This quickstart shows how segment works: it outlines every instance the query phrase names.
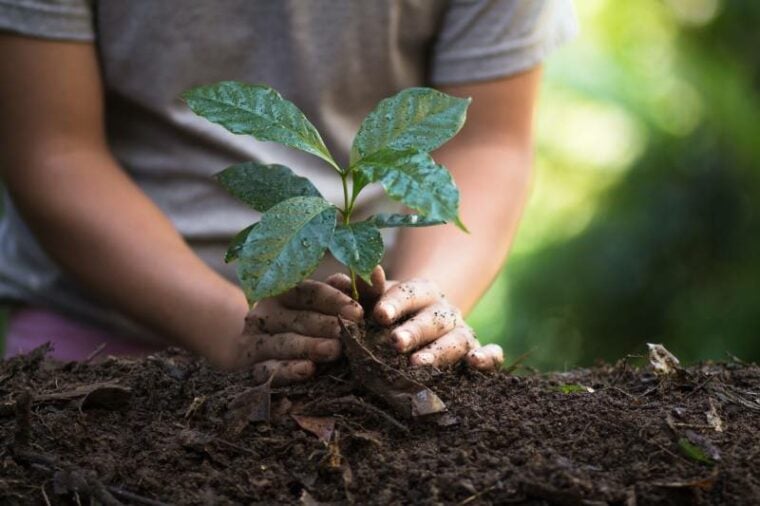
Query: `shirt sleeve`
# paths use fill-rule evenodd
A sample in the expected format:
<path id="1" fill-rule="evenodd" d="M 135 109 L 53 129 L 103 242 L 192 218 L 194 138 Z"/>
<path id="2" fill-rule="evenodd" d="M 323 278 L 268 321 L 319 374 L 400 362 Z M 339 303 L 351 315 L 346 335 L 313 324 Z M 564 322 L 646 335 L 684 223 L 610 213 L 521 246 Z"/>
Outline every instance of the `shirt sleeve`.
<path id="1" fill-rule="evenodd" d="M 95 37 L 94 32 L 92 8 L 92 0 L 0 0 L 0 30 L 17 34 L 56 40 L 81 41 L 92 41 Z"/>
<path id="2" fill-rule="evenodd" d="M 433 85 L 454 84 L 505 77 L 532 68 L 541 62 L 554 49 L 575 36 L 579 30 L 571 0 L 451 0 L 433 50 L 431 61 L 430 80 Z"/>

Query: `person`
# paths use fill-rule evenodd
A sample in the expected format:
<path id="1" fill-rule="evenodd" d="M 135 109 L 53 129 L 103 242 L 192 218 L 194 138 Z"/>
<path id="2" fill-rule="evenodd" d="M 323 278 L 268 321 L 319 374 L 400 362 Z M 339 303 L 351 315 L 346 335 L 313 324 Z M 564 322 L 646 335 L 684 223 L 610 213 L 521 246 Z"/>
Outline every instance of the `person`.
<path id="1" fill-rule="evenodd" d="M 384 236 L 388 251 L 384 264 L 391 282 L 380 269 L 373 273 L 374 306 L 370 309 L 378 322 L 388 326 L 404 321 L 391 332 L 391 343 L 415 365 L 444 366 L 461 361 L 482 370 L 501 366 L 503 350 L 495 344 L 481 347 L 463 319 L 498 272 L 507 255 L 528 192 L 532 155 L 531 120 L 544 57 L 555 47 L 572 36 L 576 28 L 570 0 L 332 1 L 181 0 L 112 2 L 81 0 L 6 0 L 0 3 L 0 168 L 7 192 L 0 230 L 0 299 L 13 305 L 7 332 L 6 357 L 52 340 L 58 359 L 82 360 L 102 341 L 110 354 L 144 354 L 168 343 L 179 344 L 223 368 L 250 368 L 257 379 L 273 376 L 280 384 L 312 377 L 316 363 L 334 360 L 341 354 L 336 314 L 358 321 L 363 308 L 341 291 L 342 275 L 306 281 L 287 294 L 249 307 L 230 267 L 222 263 L 223 251 L 234 233 L 258 219 L 256 214 L 229 197 L 210 177 L 224 167 L 244 160 L 284 164 L 312 180 L 325 197 L 337 203 L 341 199 L 327 167 L 296 151 L 232 134 L 193 115 L 178 97 L 187 88 L 228 79 L 269 84 L 300 107 L 315 125 L 340 163 L 347 159 L 353 134 L 376 102 L 407 87 L 425 85 L 473 99 L 463 131 L 433 155 L 451 170 L 462 194 L 461 215 L 471 232 L 468 236 L 451 225 L 400 231 Z M 358 218 L 383 210 L 382 189 L 371 188 L 355 210 Z M 337 265 L 327 258 L 314 279 L 336 272 Z"/>

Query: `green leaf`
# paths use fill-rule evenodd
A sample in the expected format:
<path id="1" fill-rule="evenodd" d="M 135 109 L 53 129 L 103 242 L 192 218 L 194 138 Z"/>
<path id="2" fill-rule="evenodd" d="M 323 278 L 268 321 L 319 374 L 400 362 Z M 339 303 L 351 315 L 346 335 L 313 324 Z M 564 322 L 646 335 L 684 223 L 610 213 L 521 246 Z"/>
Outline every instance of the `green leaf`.
<path id="1" fill-rule="evenodd" d="M 248 134 L 260 140 L 277 142 L 312 154 L 326 161 L 339 170 L 318 132 L 301 111 L 291 102 L 284 99 L 275 89 L 262 85 L 254 85 L 233 81 L 223 81 L 215 84 L 193 88 L 183 93 L 182 97 L 195 113 L 213 122 L 220 124 L 230 131 L 237 134 Z"/>
<path id="2" fill-rule="evenodd" d="M 428 217 L 416 214 L 379 213 L 370 217 L 365 221 L 373 223 L 376 227 L 381 228 L 406 227 L 422 227 L 446 224 L 445 220 L 432 219 Z"/>
<path id="3" fill-rule="evenodd" d="M 678 447 L 684 455 L 693 460 L 704 464 L 713 465 L 715 462 L 704 450 L 697 445 L 692 443 L 687 438 L 683 437 L 678 440 Z"/>
<path id="4" fill-rule="evenodd" d="M 287 167 L 279 164 L 265 165 L 249 162 L 231 166 L 220 173 L 216 176 L 221 185 L 237 198 L 257 211 L 264 212 L 279 202 L 298 196 L 310 196 L 321 197 L 320 193 L 308 179 L 296 175 Z"/>
<path id="5" fill-rule="evenodd" d="M 341 224 L 337 226 L 331 242 L 329 248 L 334 257 L 339 261 L 352 269 L 369 283 L 369 277 L 374 267 L 378 265 L 382 259 L 384 251 L 384 246 L 380 232 L 373 222 L 366 221 L 350 224 Z"/>
<path id="6" fill-rule="evenodd" d="M 354 140 L 351 155 L 351 165 L 363 158 L 383 149 L 390 149 L 400 151 L 411 149 L 428 152 L 433 151 L 454 136 L 462 127 L 466 118 L 466 111 L 471 99 L 464 99 L 451 96 L 430 88 L 408 88 L 389 98 L 382 100 L 377 106 L 364 120 Z"/>
<path id="7" fill-rule="evenodd" d="M 453 221 L 462 229 L 467 231 L 458 216 L 459 193 L 451 175 L 446 168 L 435 163 L 428 153 L 410 150 L 401 152 L 386 150 L 381 150 L 365 158 L 355 167 L 354 182 L 355 194 L 370 182 L 380 182 L 390 197 L 401 202 L 432 220 Z"/>
<path id="8" fill-rule="evenodd" d="M 315 270 L 329 245 L 336 225 L 337 209 L 321 197 L 295 197 L 277 204 L 264 213 L 257 227 L 252 230 L 239 254 L 238 275 L 250 303 L 282 293 L 295 286 Z"/>
<path id="9" fill-rule="evenodd" d="M 236 234 L 229 245 L 224 258 L 225 263 L 229 263 L 235 260 L 239 257 L 240 252 L 245 244 L 250 233 L 253 228 L 258 225 L 258 222 L 245 228 Z"/>
<path id="10" fill-rule="evenodd" d="M 593 393 L 594 389 L 583 385 L 577 384 L 562 384 L 553 387 L 553 389 L 558 391 L 564 394 L 585 393 Z"/>

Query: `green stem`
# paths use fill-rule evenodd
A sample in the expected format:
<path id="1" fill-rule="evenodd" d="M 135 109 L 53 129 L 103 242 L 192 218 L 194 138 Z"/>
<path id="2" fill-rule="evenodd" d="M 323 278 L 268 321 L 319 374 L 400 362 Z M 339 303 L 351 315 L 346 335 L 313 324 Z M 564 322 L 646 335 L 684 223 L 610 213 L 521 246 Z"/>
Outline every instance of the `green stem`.
<path id="1" fill-rule="evenodd" d="M 349 207 L 349 202 L 348 187 L 347 182 L 348 174 L 344 172 L 341 172 L 341 178 L 344 196 L 344 206 L 342 211 L 344 224 L 349 224 L 350 220 L 351 210 Z"/>
<path id="2" fill-rule="evenodd" d="M 359 296 L 357 284 L 356 279 L 356 274 L 353 269 L 349 268 L 349 271 L 351 282 L 352 297 L 354 300 L 359 301 Z"/>
<path id="3" fill-rule="evenodd" d="M 352 197 L 349 201 L 348 183 L 347 185 L 348 174 L 347 170 L 340 172 L 344 196 L 344 210 L 342 211 L 343 217 L 343 223 L 346 225 L 350 224 L 350 219 L 353 208 L 354 200 Z M 356 274 L 353 269 L 349 266 L 349 272 L 351 283 L 352 297 L 358 301 L 359 299 L 358 289 L 356 279 Z"/>

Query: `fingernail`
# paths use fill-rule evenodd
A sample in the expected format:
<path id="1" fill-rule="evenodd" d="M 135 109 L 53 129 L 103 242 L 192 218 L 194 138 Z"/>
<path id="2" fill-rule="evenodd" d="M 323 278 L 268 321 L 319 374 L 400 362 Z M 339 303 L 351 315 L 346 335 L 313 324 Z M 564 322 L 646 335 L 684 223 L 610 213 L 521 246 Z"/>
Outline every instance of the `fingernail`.
<path id="1" fill-rule="evenodd" d="M 483 352 L 479 351 L 475 351 L 470 354 L 471 359 L 474 363 L 474 365 L 478 366 L 482 366 L 484 365 L 487 358 Z"/>
<path id="2" fill-rule="evenodd" d="M 394 333 L 394 336 L 397 347 L 402 352 L 407 350 L 411 343 L 411 335 L 408 331 L 402 330 Z"/>
<path id="3" fill-rule="evenodd" d="M 433 354 L 426 352 L 422 352 L 424 353 L 419 353 L 415 355 L 415 360 L 418 365 L 429 365 L 433 364 L 434 360 Z"/>
<path id="4" fill-rule="evenodd" d="M 339 353 L 340 347 L 340 342 L 336 341 L 329 341 L 318 344 L 315 348 L 315 360 L 331 360 L 337 357 Z"/>
<path id="5" fill-rule="evenodd" d="M 295 365 L 293 369 L 296 374 L 300 376 L 305 377 L 311 376 L 313 372 L 314 368 L 312 364 L 307 362 L 302 362 Z"/>
<path id="6" fill-rule="evenodd" d="M 385 318 L 390 321 L 394 320 L 397 314 L 396 308 L 392 305 L 388 303 L 381 303 L 378 308 L 385 314 Z"/>
<path id="7" fill-rule="evenodd" d="M 342 307 L 339 312 L 340 316 L 347 319 L 358 322 L 363 316 L 363 310 L 360 305 L 356 303 L 352 303 Z"/>

